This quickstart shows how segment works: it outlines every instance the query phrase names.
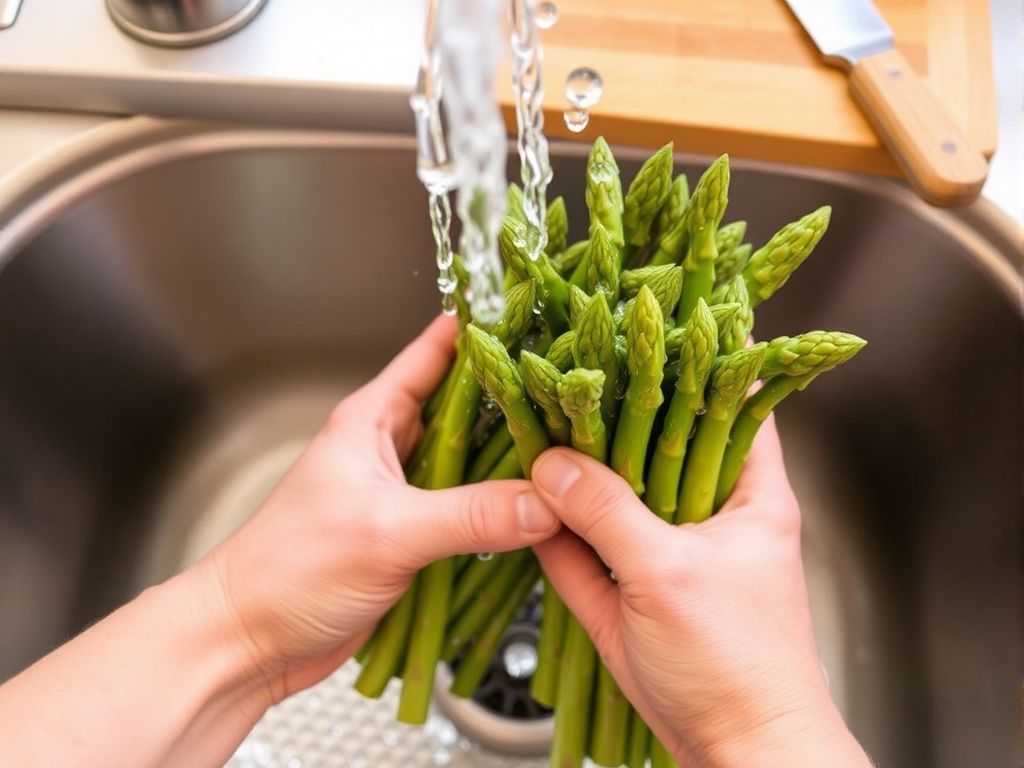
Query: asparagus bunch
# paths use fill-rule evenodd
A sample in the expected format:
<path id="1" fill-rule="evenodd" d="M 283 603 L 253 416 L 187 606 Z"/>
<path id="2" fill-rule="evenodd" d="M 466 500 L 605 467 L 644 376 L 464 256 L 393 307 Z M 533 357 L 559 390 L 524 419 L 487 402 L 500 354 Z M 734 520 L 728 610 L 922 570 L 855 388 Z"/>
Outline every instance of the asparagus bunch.
<path id="1" fill-rule="evenodd" d="M 730 178 L 728 156 L 717 158 L 690 189 L 686 176 L 672 177 L 672 145 L 661 148 L 642 166 L 624 195 L 618 166 L 607 144 L 599 138 L 588 156 L 584 196 L 589 215 L 584 239 L 571 241 L 567 202 L 559 197 L 547 209 L 548 252 L 530 260 L 520 192 L 512 185 L 499 243 L 508 274 L 505 317 L 490 330 L 474 325 L 460 295 L 457 357 L 445 382 L 424 406 L 424 437 L 407 466 L 409 482 L 428 488 L 529 475 L 534 459 L 550 445 L 569 445 L 618 471 L 655 515 L 672 524 L 706 520 L 729 499 L 759 426 L 782 400 L 855 355 L 866 342 L 848 333 L 815 331 L 753 345 L 755 307 L 778 291 L 823 237 L 831 210 L 825 206 L 784 227 L 757 250 L 748 242 L 745 221 L 724 222 Z M 471 697 L 497 654 L 508 626 L 539 585 L 543 612 L 532 696 L 556 712 L 552 764 L 561 768 L 581 765 L 586 756 L 603 766 L 674 766 L 671 757 L 624 697 L 585 632 L 551 585 L 542 580 L 533 554 L 526 550 L 483 557 L 461 556 L 429 565 L 384 619 L 360 656 L 363 668 L 355 687 L 368 696 L 379 696 L 392 676 L 403 678 L 399 720 L 424 722 L 436 664 L 442 660 L 454 666 L 453 693 Z"/>

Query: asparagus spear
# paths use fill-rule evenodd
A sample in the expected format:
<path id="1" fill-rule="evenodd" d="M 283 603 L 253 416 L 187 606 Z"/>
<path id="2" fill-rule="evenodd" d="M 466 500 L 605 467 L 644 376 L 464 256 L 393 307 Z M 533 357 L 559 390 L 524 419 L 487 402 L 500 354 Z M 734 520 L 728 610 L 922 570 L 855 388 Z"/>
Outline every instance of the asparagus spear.
<path id="1" fill-rule="evenodd" d="M 587 292 L 575 285 L 571 284 L 569 290 L 569 306 L 570 326 L 571 330 L 575 328 L 583 312 L 590 297 Z"/>
<path id="2" fill-rule="evenodd" d="M 555 254 L 560 253 L 565 249 L 568 231 L 568 223 L 566 206 L 562 196 L 558 196 L 548 205 L 546 213 L 546 228 L 548 237 L 546 249 L 548 253 Z"/>
<path id="3" fill-rule="evenodd" d="M 644 267 L 632 270 L 626 270 L 621 273 L 620 284 L 621 290 L 624 295 L 631 298 L 636 296 L 642 285 L 647 285 L 651 289 L 660 304 L 664 318 L 670 318 L 679 300 L 682 288 L 683 272 L 681 267 L 674 265 Z"/>
<path id="4" fill-rule="evenodd" d="M 670 141 L 644 162 L 631 184 L 625 197 L 622 219 L 624 237 L 626 244 L 635 248 L 646 244 L 650 235 L 650 230 L 655 218 L 668 197 L 671 189 L 673 160 L 672 155 L 673 146 Z"/>
<path id="5" fill-rule="evenodd" d="M 796 268 L 809 256 L 827 229 L 832 208 L 826 205 L 783 227 L 761 248 L 752 255 L 742 272 L 751 300 L 751 305 L 755 308 L 782 287 Z"/>
<path id="6" fill-rule="evenodd" d="M 650 750 L 651 764 L 651 768 L 677 768 L 678 764 L 663 744 L 652 733 Z"/>
<path id="7" fill-rule="evenodd" d="M 644 490 L 643 472 L 647 448 L 657 411 L 663 400 L 661 385 L 665 363 L 664 320 L 660 306 L 649 286 L 642 286 L 633 305 L 626 339 L 629 380 L 611 452 L 611 467 L 628 481 L 638 495 L 642 495 Z"/>
<path id="8" fill-rule="evenodd" d="M 718 255 L 718 261 L 716 261 L 716 267 L 722 256 L 741 244 L 746 233 L 747 225 L 746 221 L 739 220 L 721 226 L 717 231 L 716 236 L 716 247 Z"/>
<path id="9" fill-rule="evenodd" d="M 730 280 L 741 273 L 751 257 L 752 247 L 749 243 L 744 243 L 724 253 L 720 252 L 720 256 L 716 264 L 716 286 Z"/>
<path id="10" fill-rule="evenodd" d="M 686 218 L 689 236 L 686 256 L 683 261 L 684 277 L 682 293 L 677 312 L 677 324 L 684 324 L 700 298 L 708 299 L 714 285 L 714 265 L 717 255 L 716 244 L 716 231 L 726 208 L 729 180 L 729 168 L 728 155 L 721 155 L 703 174 L 693 193 Z"/>
<path id="11" fill-rule="evenodd" d="M 471 697 L 481 682 L 509 626 L 535 586 L 540 573 L 539 564 L 531 555 L 507 599 L 499 607 L 497 612 L 492 616 L 458 668 L 450 690 L 454 695 L 466 698 Z"/>
<path id="12" fill-rule="evenodd" d="M 669 361 L 678 361 L 688 333 L 687 326 L 679 328 L 673 328 L 666 331 L 666 354 Z M 729 323 L 740 309 L 740 305 L 736 303 L 728 303 L 724 304 L 713 304 L 709 309 L 717 327 Z M 678 376 L 678 368 L 674 373 Z"/>
<path id="13" fill-rule="evenodd" d="M 537 666 L 530 681 L 530 692 L 533 699 L 549 709 L 555 706 L 559 679 L 563 660 L 563 650 L 568 612 L 567 608 L 549 581 L 545 578 L 543 588 L 540 635 L 537 647 Z"/>
<path id="14" fill-rule="evenodd" d="M 576 345 L 576 333 L 573 329 L 562 334 L 553 341 L 546 354 L 545 359 L 552 363 L 559 371 L 564 372 L 573 367 L 574 361 L 574 349 Z"/>
<path id="15" fill-rule="evenodd" d="M 510 272 L 520 281 L 535 280 L 539 287 L 538 292 L 542 300 L 542 313 L 553 332 L 558 333 L 568 327 L 568 285 L 555 270 L 546 254 L 540 253 L 536 259 L 531 259 L 528 250 L 528 226 L 525 222 L 506 216 L 503 220 L 502 228 L 499 237 L 499 247 L 502 257 Z"/>
<path id="16" fill-rule="evenodd" d="M 498 464 L 507 451 L 513 447 L 513 441 L 506 425 L 502 422 L 496 426 L 493 432 L 475 456 L 466 473 L 465 482 L 467 484 L 483 481 Z"/>
<path id="17" fill-rule="evenodd" d="M 712 514 L 715 491 L 730 430 L 743 397 L 757 376 L 764 358 L 767 346 L 763 342 L 717 359 L 708 384 L 707 411 L 700 421 L 690 449 L 690 456 L 683 476 L 675 522 L 702 522 Z"/>
<path id="18" fill-rule="evenodd" d="M 370 698 L 379 698 L 392 677 L 397 671 L 402 658 L 402 651 L 407 640 L 416 604 L 418 576 L 399 600 L 390 610 L 374 634 L 374 642 L 368 658 L 363 665 L 354 686 L 361 694 Z"/>
<path id="19" fill-rule="evenodd" d="M 634 711 L 630 720 L 628 749 L 625 763 L 628 768 L 645 768 L 650 746 L 650 730 L 638 712 Z"/>
<path id="20" fill-rule="evenodd" d="M 552 265 L 559 274 L 565 278 L 570 278 L 579 264 L 580 264 L 587 252 L 589 247 L 589 240 L 581 240 L 570 245 L 560 253 L 552 257 Z"/>
<path id="21" fill-rule="evenodd" d="M 685 174 L 680 174 L 673 182 L 668 199 L 658 217 L 658 234 L 654 240 L 649 265 L 656 266 L 679 263 L 685 251 L 687 236 L 686 217 L 690 199 L 688 182 Z"/>
<path id="22" fill-rule="evenodd" d="M 558 384 L 563 374 L 552 364 L 545 359 L 524 350 L 520 357 L 520 368 L 526 390 L 532 400 L 539 408 L 549 436 L 554 443 L 561 445 L 568 445 L 570 441 L 570 424 L 559 404 L 558 395 Z"/>
<path id="23" fill-rule="evenodd" d="M 602 371 L 577 368 L 565 373 L 558 385 L 559 402 L 564 412 L 571 421 L 571 443 L 573 447 L 602 462 L 607 458 L 607 433 L 600 411 L 603 391 L 606 381 L 605 375 Z"/>
<path id="24" fill-rule="evenodd" d="M 594 142 L 588 157 L 586 169 L 586 203 L 590 216 L 590 237 L 593 238 L 594 228 L 598 223 L 605 228 L 615 244 L 620 248 L 624 245 L 623 223 L 622 218 L 624 208 L 619 169 L 610 149 L 602 136 Z"/>
<path id="25" fill-rule="evenodd" d="M 753 329 L 754 323 L 754 314 L 750 304 L 745 282 L 741 276 L 737 276 L 731 281 L 714 290 L 711 298 L 713 303 L 738 304 L 738 308 L 729 321 L 719 325 L 719 349 L 723 355 L 744 347 Z"/>
<path id="26" fill-rule="evenodd" d="M 619 291 L 620 260 L 621 256 L 619 248 L 612 240 L 606 229 L 598 222 L 592 227 L 589 258 L 587 262 L 586 292 L 592 295 L 598 292 L 603 292 L 610 306 L 614 306 L 618 299 Z"/>
<path id="27" fill-rule="evenodd" d="M 802 391 L 818 376 L 848 361 L 866 345 L 865 341 L 849 333 L 816 331 L 791 338 L 781 337 L 769 342 L 761 371 L 762 377 L 773 377 L 744 403 L 731 429 L 729 443 L 724 455 L 715 495 L 715 508 L 724 504 L 734 488 L 758 430 L 771 412 L 782 400 L 794 391 Z"/>
<path id="28" fill-rule="evenodd" d="M 687 322 L 679 357 L 680 369 L 675 388 L 650 465 L 645 502 L 649 508 L 664 520 L 671 522 L 674 518 L 678 502 L 678 489 L 688 441 L 696 416 L 704 407 L 705 384 L 714 362 L 718 347 L 717 326 L 710 310 L 703 299 L 698 299 L 697 307 Z"/>
<path id="29" fill-rule="evenodd" d="M 602 399 L 601 414 L 607 425 L 613 424 L 617 415 L 618 405 L 615 391 L 621 370 L 618 356 L 615 349 L 615 325 L 605 295 L 600 293 L 591 297 L 577 325 L 573 355 L 576 366 L 604 371 L 606 378 Z"/>
<path id="30" fill-rule="evenodd" d="M 470 562 L 460 574 L 453 590 L 451 608 L 451 616 L 458 616 L 471 602 L 476 596 L 481 588 L 491 577 L 500 565 L 514 553 L 499 553 L 484 559 L 470 555 Z"/>
<path id="31" fill-rule="evenodd" d="M 629 737 L 630 704 L 604 663 L 599 660 L 595 695 L 594 714 L 590 744 L 590 757 L 597 765 L 617 767 L 625 763 Z"/>
<path id="32" fill-rule="evenodd" d="M 509 431 L 513 437 L 524 474 L 528 479 L 533 462 L 549 445 L 545 432 L 525 395 L 525 390 L 520 370 L 501 343 L 489 334 L 471 324 L 466 327 L 470 366 L 478 381 L 486 393 L 504 413 Z"/>

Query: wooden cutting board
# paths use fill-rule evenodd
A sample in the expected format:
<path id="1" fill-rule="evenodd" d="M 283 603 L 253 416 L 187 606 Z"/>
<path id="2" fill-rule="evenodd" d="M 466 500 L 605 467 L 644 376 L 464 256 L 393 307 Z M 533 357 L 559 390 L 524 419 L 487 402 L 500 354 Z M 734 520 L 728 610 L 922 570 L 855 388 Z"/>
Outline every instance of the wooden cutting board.
<path id="1" fill-rule="evenodd" d="M 545 126 L 549 135 L 590 140 L 602 134 L 612 143 L 655 147 L 673 139 L 677 150 L 713 155 L 726 152 L 734 156 L 899 176 L 895 163 L 849 95 L 845 72 L 823 65 L 819 53 L 782 0 L 555 0 L 560 13 L 556 25 L 540 34 L 544 46 Z M 987 0 L 874 0 L 894 32 L 897 46 L 980 151 L 989 157 L 996 146 L 997 122 Z M 591 123 L 580 135 L 568 132 L 561 113 L 569 106 L 564 94 L 565 75 L 580 65 L 598 70 L 604 82 L 604 95 L 591 112 Z M 514 114 L 506 101 L 506 119 L 514 126 Z"/>

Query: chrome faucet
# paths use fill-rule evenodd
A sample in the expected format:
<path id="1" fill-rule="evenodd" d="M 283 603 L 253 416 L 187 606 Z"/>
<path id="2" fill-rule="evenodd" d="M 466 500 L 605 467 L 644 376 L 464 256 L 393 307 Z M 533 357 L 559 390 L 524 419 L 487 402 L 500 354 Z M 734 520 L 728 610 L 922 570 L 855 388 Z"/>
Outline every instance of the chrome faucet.
<path id="1" fill-rule="evenodd" d="M 142 42 L 165 47 L 186 47 L 202 45 L 223 38 L 244 26 L 259 12 L 267 0 L 105 0 L 108 10 L 113 20 L 123 31 Z"/>

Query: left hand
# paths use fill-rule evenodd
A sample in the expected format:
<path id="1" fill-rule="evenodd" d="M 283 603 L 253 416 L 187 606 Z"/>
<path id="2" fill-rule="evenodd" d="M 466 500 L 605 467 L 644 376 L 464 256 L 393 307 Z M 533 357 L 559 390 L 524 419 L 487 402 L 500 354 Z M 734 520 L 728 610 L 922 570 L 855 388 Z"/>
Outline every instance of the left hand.
<path id="1" fill-rule="evenodd" d="M 439 317 L 376 378 L 340 403 L 327 423 L 256 514 L 243 527 L 195 567 L 206 571 L 223 608 L 232 616 L 256 671 L 266 679 L 274 702 L 319 681 L 357 650 L 374 626 L 405 591 L 416 571 L 433 561 L 459 553 L 514 550 L 540 542 L 556 532 L 560 524 L 525 481 L 496 481 L 438 491 L 423 491 L 407 485 L 402 467 L 421 435 L 420 406 L 448 371 L 453 353 L 455 321 Z"/>

